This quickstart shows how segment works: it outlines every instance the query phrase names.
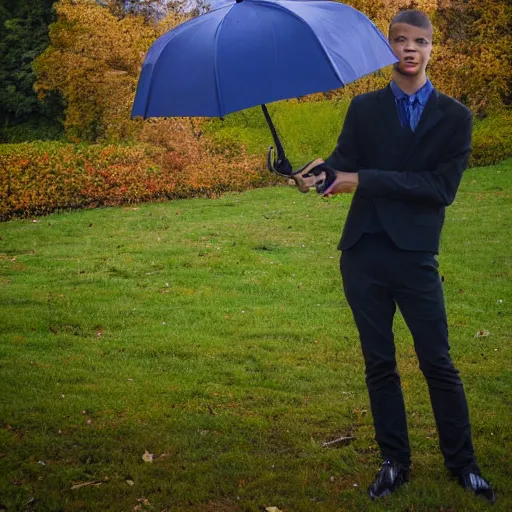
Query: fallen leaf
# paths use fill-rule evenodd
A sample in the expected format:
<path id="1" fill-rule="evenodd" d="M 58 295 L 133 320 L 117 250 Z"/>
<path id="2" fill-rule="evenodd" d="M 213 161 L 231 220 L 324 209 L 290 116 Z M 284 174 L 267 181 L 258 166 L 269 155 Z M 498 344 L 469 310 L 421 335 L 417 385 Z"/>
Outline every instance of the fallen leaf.
<path id="1" fill-rule="evenodd" d="M 142 459 L 146 462 L 152 462 L 154 459 L 154 455 L 146 450 L 142 457 Z"/>
<path id="2" fill-rule="evenodd" d="M 272 506 L 271 507 L 267 507 L 265 508 L 265 512 L 282 512 L 279 508 Z"/>
<path id="3" fill-rule="evenodd" d="M 135 482 L 132 480 L 128 479 L 127 478 L 126 483 L 131 486 L 135 485 Z"/>
<path id="4" fill-rule="evenodd" d="M 69 489 L 74 490 L 88 486 L 99 486 L 108 481 L 108 477 L 106 477 L 102 480 L 98 480 L 75 484 Z"/>
<path id="5" fill-rule="evenodd" d="M 144 510 L 148 510 L 148 508 L 153 509 L 149 500 L 145 498 L 139 498 L 141 499 L 137 499 L 138 505 L 134 506 L 132 510 L 136 512 Z"/>
<path id="6" fill-rule="evenodd" d="M 343 436 L 341 437 L 331 441 L 322 443 L 322 447 L 327 447 L 335 444 L 346 443 L 355 439 L 354 436 Z"/>

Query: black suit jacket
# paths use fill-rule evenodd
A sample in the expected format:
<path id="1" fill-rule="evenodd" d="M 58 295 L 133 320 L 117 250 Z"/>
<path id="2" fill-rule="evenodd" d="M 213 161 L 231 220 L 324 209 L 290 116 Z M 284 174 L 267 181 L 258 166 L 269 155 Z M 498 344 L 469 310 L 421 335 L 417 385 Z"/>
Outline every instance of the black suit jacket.
<path id="1" fill-rule="evenodd" d="M 340 171 L 359 172 L 359 185 L 354 195 L 338 249 L 344 250 L 353 246 L 372 223 L 371 216 L 376 214 L 382 227 L 398 247 L 405 250 L 438 252 L 440 236 L 445 216 L 445 207 L 453 203 L 463 172 L 467 166 L 471 148 L 472 115 L 470 110 L 455 100 L 434 90 L 429 98 L 415 132 L 401 126 L 392 90 L 389 85 L 383 89 L 355 97 L 350 104 L 336 148 L 325 163 Z"/>

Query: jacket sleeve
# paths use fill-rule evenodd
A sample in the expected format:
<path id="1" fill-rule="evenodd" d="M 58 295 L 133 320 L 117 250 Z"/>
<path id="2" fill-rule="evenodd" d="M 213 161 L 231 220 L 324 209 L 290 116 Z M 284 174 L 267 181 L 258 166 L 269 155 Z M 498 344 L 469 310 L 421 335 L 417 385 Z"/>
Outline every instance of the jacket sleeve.
<path id="1" fill-rule="evenodd" d="M 359 170 L 358 161 L 358 144 L 356 118 L 356 101 L 352 100 L 346 114 L 342 130 L 338 138 L 337 144 L 331 155 L 326 159 L 325 163 L 336 170 L 348 172 L 356 172 Z"/>
<path id="2" fill-rule="evenodd" d="M 451 139 L 446 144 L 438 165 L 430 171 L 418 172 L 371 169 L 363 169 L 359 171 L 359 188 L 372 197 L 381 197 L 413 202 L 426 202 L 444 206 L 448 206 L 453 202 L 464 171 L 467 167 L 471 149 L 472 115 L 470 111 L 466 116 L 460 120 Z"/>

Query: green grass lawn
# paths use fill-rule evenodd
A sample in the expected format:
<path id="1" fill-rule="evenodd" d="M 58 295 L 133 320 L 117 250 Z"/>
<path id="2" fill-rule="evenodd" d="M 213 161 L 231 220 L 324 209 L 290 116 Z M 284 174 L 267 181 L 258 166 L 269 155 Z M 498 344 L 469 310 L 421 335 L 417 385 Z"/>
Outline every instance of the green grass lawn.
<path id="1" fill-rule="evenodd" d="M 56 214 L 43 218 L 12 221 L 0 226 L 0 511 L 173 511 L 210 512 L 261 511 L 272 505 L 285 512 L 375 511 L 477 511 L 489 506 L 460 489 L 443 467 L 425 383 L 402 319 L 396 318 L 397 350 L 408 410 L 413 459 L 411 483 L 384 501 L 370 502 L 365 492 L 380 463 L 373 430 L 357 333 L 341 289 L 336 246 L 351 197 L 323 199 L 313 193 L 302 195 L 292 188 L 280 187 L 227 195 L 217 200 L 193 200 Z M 512 511 L 512 202 L 512 159 L 499 166 L 467 170 L 457 201 L 448 211 L 440 259 L 451 330 L 452 355 L 465 383 L 479 462 L 499 494 L 494 511 Z M 342 436 L 353 436 L 352 442 L 321 446 Z M 145 450 L 155 455 L 152 463 L 143 461 Z"/>

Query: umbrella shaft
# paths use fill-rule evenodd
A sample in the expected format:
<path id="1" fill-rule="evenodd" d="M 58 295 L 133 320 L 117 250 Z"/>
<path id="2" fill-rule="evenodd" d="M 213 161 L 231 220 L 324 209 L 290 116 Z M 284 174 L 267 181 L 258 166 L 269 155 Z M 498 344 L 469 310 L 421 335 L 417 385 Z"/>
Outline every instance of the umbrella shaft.
<path id="1" fill-rule="evenodd" d="M 262 104 L 261 107 L 267 123 L 270 129 L 276 148 L 277 155 L 278 161 L 285 161 L 285 155 L 284 150 L 276 130 L 269 113 L 267 108 L 265 104 Z"/>

